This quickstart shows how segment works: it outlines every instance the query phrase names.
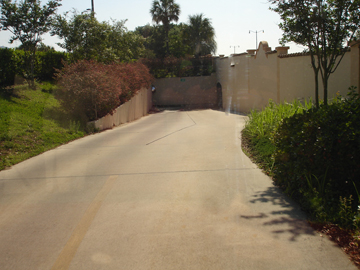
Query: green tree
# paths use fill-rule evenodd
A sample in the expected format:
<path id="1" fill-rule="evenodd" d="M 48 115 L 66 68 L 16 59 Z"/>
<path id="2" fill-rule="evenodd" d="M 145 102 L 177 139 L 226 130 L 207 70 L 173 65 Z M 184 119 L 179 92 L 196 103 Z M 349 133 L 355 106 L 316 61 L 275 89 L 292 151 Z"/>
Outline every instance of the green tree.
<path id="1" fill-rule="evenodd" d="M 183 58 L 189 55 L 192 55 L 191 47 L 190 47 L 189 43 L 186 38 L 186 31 L 188 27 L 186 24 L 181 23 L 178 25 L 172 25 L 172 26 L 169 32 L 169 49 L 170 55 L 174 56 L 178 58 Z"/>
<path id="2" fill-rule="evenodd" d="M 37 45 L 37 51 L 47 52 L 50 51 L 55 51 L 55 48 L 51 46 L 49 46 L 41 42 L 39 42 L 41 43 Z"/>
<path id="3" fill-rule="evenodd" d="M 327 105 L 328 101 L 328 80 L 331 74 L 335 72 L 345 54 L 347 44 L 354 36 L 360 27 L 360 0 L 268 0 L 273 5 L 270 9 L 276 12 L 280 15 L 282 21 L 278 26 L 284 31 L 281 43 L 283 44 L 290 41 L 306 46 L 311 57 L 311 63 L 315 77 L 315 92 L 316 106 L 319 107 L 319 81 L 318 76 L 320 72 L 323 85 L 324 99 L 324 104 Z"/>
<path id="4" fill-rule="evenodd" d="M 15 1 L 14 3 L 10 0 L 0 0 L 1 10 L 0 25 L 0 29 L 10 31 L 13 35 L 10 40 L 10 44 L 17 40 L 20 41 L 26 53 L 26 68 L 27 72 L 23 74 L 27 80 L 30 87 L 35 88 L 34 79 L 34 60 L 37 46 L 42 40 L 41 36 L 46 33 L 49 32 L 52 26 L 52 20 L 58 7 L 61 6 L 61 0 L 52 0 L 41 7 L 40 0 L 25 0 L 18 2 Z"/>
<path id="5" fill-rule="evenodd" d="M 145 57 L 148 58 L 156 58 L 165 59 L 166 55 L 165 33 L 162 25 L 156 25 L 152 26 L 149 24 L 135 28 L 135 32 L 141 35 L 145 40 L 145 47 L 147 51 Z M 192 54 L 190 46 L 188 41 L 186 37 L 186 31 L 188 27 L 185 23 L 175 24 L 170 24 L 170 30 L 168 35 L 169 47 L 169 52 L 166 56 L 174 56 L 178 58 L 185 57 Z"/>
<path id="6" fill-rule="evenodd" d="M 145 55 L 146 58 L 164 58 L 166 55 L 165 34 L 162 26 L 158 25 L 152 26 L 148 24 L 144 26 L 140 26 L 135 29 L 135 33 L 139 34 L 140 35 L 145 39 L 144 44 L 146 50 Z"/>
<path id="7" fill-rule="evenodd" d="M 145 39 L 134 31 L 128 31 L 125 25 L 125 21 L 119 21 L 113 20 L 111 25 L 109 34 L 108 38 L 108 51 L 112 52 L 114 60 L 118 60 L 128 62 L 132 60 L 142 58 L 145 52 L 144 43 Z"/>
<path id="8" fill-rule="evenodd" d="M 196 56 L 201 56 L 213 53 L 215 53 L 217 45 L 215 39 L 215 31 L 211 23 L 210 19 L 204 17 L 204 14 L 199 14 L 195 15 L 189 15 L 189 23 L 186 32 L 187 39 L 190 45 L 192 53 Z"/>
<path id="9" fill-rule="evenodd" d="M 154 0 L 152 4 L 152 8 L 150 9 L 150 13 L 152 17 L 152 20 L 157 24 L 162 23 L 164 28 L 165 34 L 166 53 L 169 54 L 169 39 L 170 23 L 173 21 L 177 22 L 179 20 L 180 10 L 180 6 L 173 1 L 175 0 Z"/>
<path id="10" fill-rule="evenodd" d="M 111 24 L 107 22 L 100 22 L 91 14 L 86 13 L 78 14 L 74 12 L 69 20 L 67 17 L 67 13 L 65 16 L 58 16 L 55 28 L 54 29 L 51 34 L 56 35 L 63 39 L 63 43 L 58 43 L 59 46 L 65 49 L 72 54 L 72 60 L 76 61 L 81 59 L 96 60 L 100 62 L 109 63 L 115 61 L 130 61 L 139 58 L 142 54 L 144 50 L 144 40 L 141 36 L 127 30 L 125 26 L 125 21 L 119 21 L 113 20 Z"/>

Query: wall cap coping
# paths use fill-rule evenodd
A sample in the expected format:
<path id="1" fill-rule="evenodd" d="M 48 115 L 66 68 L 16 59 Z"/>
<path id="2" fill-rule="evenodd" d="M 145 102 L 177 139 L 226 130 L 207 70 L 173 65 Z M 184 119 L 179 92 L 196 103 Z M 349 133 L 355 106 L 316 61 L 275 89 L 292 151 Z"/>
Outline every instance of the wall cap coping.
<path id="1" fill-rule="evenodd" d="M 248 52 L 245 52 L 243 53 L 231 54 L 231 57 L 240 56 L 244 55 L 248 55 Z"/>
<path id="2" fill-rule="evenodd" d="M 255 51 L 256 53 L 257 49 L 249 49 L 248 48 L 247 53 L 251 55 L 255 55 Z"/>
<path id="3" fill-rule="evenodd" d="M 269 46 L 267 41 L 260 41 L 257 49 L 248 49 L 246 52 L 242 53 L 231 54 L 230 56 L 219 55 L 218 57 L 212 57 L 215 58 L 226 59 L 230 57 L 240 56 L 247 55 L 250 57 L 255 56 L 258 54 L 261 48 L 265 51 L 265 55 L 279 53 L 278 57 L 281 58 L 299 57 L 302 56 L 308 56 L 311 54 L 308 52 L 302 52 L 292 53 L 288 54 L 287 51 L 291 48 L 288 46 L 279 46 L 274 49 L 276 50 L 272 50 Z M 360 40 L 356 40 L 348 43 L 348 47 L 344 48 L 346 51 L 350 51 L 352 46 L 353 47 L 358 45 L 359 49 L 360 47 Z"/>
<path id="4" fill-rule="evenodd" d="M 308 56 L 311 54 L 308 52 L 299 52 L 299 53 L 283 54 L 278 55 L 279 58 L 286 58 L 297 57 L 304 56 Z"/>
<path id="5" fill-rule="evenodd" d="M 274 50 L 266 52 L 266 54 L 274 54 L 278 52 L 277 50 Z"/>

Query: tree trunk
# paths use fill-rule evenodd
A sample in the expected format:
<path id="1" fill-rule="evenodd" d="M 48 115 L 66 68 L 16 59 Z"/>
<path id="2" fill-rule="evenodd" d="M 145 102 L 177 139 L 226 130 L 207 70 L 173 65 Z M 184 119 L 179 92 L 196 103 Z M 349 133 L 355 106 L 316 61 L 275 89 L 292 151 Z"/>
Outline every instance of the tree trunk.
<path id="1" fill-rule="evenodd" d="M 315 85 L 315 102 L 316 108 L 319 108 L 319 80 L 318 75 L 319 77 L 319 71 L 320 67 L 318 65 L 317 67 L 315 61 L 315 57 L 311 52 L 311 62 L 314 73 Z"/>
<path id="2" fill-rule="evenodd" d="M 316 108 L 319 108 L 319 81 L 318 76 L 319 70 L 316 70 L 316 72 L 314 68 L 315 77 L 315 100 Z"/>
<path id="3" fill-rule="evenodd" d="M 25 66 L 25 72 L 23 75 L 23 76 L 28 84 L 29 88 L 34 90 L 35 89 L 34 72 L 34 65 L 35 53 L 31 50 L 29 50 L 25 48 L 24 50 Z"/>
<path id="4" fill-rule="evenodd" d="M 329 75 L 325 74 L 323 79 L 323 83 L 324 99 L 324 105 L 328 105 L 328 76 Z"/>

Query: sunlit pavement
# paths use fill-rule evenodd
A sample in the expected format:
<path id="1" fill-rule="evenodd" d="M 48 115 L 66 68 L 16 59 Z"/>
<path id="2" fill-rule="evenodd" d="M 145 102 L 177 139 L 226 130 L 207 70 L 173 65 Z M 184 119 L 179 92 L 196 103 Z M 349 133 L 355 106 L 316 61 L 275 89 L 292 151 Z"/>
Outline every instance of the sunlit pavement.
<path id="1" fill-rule="evenodd" d="M 22 163 L 0 173 L 0 269 L 187 269 L 278 269 L 357 269 L 337 246 L 311 229 L 305 221 L 305 215 L 273 185 L 271 179 L 264 175 L 241 151 L 240 132 L 246 122 L 244 116 L 209 110 L 183 112 L 167 111 L 145 117 L 135 122 L 75 141 Z"/>

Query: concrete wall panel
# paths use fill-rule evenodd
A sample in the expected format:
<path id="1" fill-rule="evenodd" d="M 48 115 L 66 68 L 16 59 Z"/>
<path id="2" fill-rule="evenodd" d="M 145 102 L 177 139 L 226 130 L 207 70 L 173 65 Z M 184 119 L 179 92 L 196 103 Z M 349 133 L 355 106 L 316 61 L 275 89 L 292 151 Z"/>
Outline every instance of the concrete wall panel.
<path id="1" fill-rule="evenodd" d="M 152 106 L 151 101 L 151 89 L 142 88 L 131 100 L 120 106 L 114 111 L 113 115 L 107 115 L 104 117 L 88 124 L 93 124 L 97 128 L 101 130 L 110 129 L 116 126 L 133 121 L 140 118 L 148 113 Z"/>

